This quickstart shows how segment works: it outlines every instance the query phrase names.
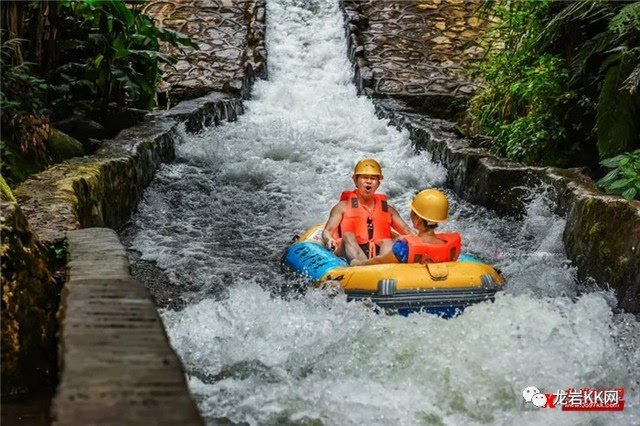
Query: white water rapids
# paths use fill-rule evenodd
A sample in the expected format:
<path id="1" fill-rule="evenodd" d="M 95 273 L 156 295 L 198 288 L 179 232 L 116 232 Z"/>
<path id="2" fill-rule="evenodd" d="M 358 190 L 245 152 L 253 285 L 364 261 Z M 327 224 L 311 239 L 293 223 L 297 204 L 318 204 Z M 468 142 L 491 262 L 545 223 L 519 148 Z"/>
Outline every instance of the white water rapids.
<path id="1" fill-rule="evenodd" d="M 493 303 L 477 304 L 450 321 L 421 313 L 406 317 L 378 315 L 363 305 L 313 289 L 303 295 L 279 290 L 288 283 L 279 270 L 279 258 L 293 235 L 325 219 L 343 189 L 352 189 L 350 177 L 355 161 L 370 156 L 380 160 L 385 176 L 380 191 L 388 194 L 392 204 L 408 219 L 408 202 L 419 189 L 443 186 L 444 171 L 424 154 L 415 153 L 408 136 L 376 118 L 371 100 L 356 95 L 346 51 L 341 14 L 334 0 L 268 0 L 268 21 L 269 81 L 258 82 L 240 120 L 193 135 L 185 135 L 175 162 L 161 167 L 135 217 L 136 234 L 130 247 L 165 271 L 173 285 L 183 288 L 187 306 L 181 311 L 161 311 L 172 344 L 185 364 L 190 387 L 206 420 L 213 425 L 220 421 L 255 424 L 431 424 L 438 425 L 507 424 L 639 424 L 640 326 L 632 315 L 616 313 L 614 293 L 579 285 L 562 246 L 563 219 L 553 215 L 544 194 L 534 194 L 523 220 L 504 218 L 459 199 L 449 191 L 452 218 L 442 229 L 459 231 L 463 237 L 463 250 L 500 267 L 509 282 Z M 555 409 L 523 409 L 522 390 L 529 385 L 550 391 L 572 387 L 626 388 L 624 412 L 571 413 Z"/>

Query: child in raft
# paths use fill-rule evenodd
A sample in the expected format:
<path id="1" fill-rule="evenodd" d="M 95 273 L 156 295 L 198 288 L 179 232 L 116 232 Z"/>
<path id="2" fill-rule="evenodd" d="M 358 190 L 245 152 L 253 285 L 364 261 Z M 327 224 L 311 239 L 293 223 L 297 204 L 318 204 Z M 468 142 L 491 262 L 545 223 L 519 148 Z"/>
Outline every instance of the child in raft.
<path id="1" fill-rule="evenodd" d="M 410 215 L 413 226 L 418 231 L 417 235 L 411 234 L 400 236 L 393 244 L 390 251 L 386 251 L 368 260 L 354 259 L 350 262 L 352 266 L 359 266 L 389 263 L 432 263 L 454 261 L 459 257 L 461 246 L 461 236 L 457 233 L 436 233 L 435 230 L 439 223 L 445 222 L 448 218 L 448 199 L 441 191 L 434 189 L 426 189 L 417 194 L 410 204 L 411 213 Z"/>

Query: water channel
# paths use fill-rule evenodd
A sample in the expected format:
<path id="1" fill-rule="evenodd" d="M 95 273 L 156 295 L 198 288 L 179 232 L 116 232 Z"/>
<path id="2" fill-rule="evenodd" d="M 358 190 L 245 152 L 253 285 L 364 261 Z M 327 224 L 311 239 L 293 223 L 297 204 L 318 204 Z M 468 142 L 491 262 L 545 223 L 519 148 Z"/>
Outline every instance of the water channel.
<path id="1" fill-rule="evenodd" d="M 463 234 L 463 250 L 501 268 L 509 282 L 493 303 L 481 303 L 450 321 L 421 313 L 406 317 L 379 315 L 366 306 L 318 289 L 301 293 L 286 290 L 292 285 L 279 271 L 280 255 L 294 234 L 323 221 L 342 190 L 352 188 L 350 177 L 355 161 L 370 156 L 381 161 L 385 176 L 381 189 L 407 220 L 408 202 L 419 189 L 443 186 L 445 171 L 425 154 L 416 153 L 406 132 L 400 132 L 375 116 L 372 101 L 355 94 L 337 0 L 269 0 L 267 8 L 267 45 L 269 53 L 269 80 L 257 82 L 243 117 L 196 135 L 184 135 L 176 161 L 161 167 L 134 218 L 130 249 L 140 254 L 141 262 L 154 262 L 182 296 L 185 307 L 160 311 L 172 343 L 185 365 L 190 387 L 206 420 L 213 425 L 221 420 L 254 424 L 638 424 L 640 417 L 640 325 L 633 316 L 615 312 L 615 295 L 597 283 L 580 283 L 563 250 L 563 219 L 554 215 L 543 190 L 533 192 L 523 219 L 505 218 L 460 199 L 450 191 L 451 219 L 443 228 Z M 522 390 L 529 385 L 550 391 L 572 387 L 625 387 L 626 409 L 620 413 L 569 413 L 554 409 L 531 410 L 522 407 Z"/>

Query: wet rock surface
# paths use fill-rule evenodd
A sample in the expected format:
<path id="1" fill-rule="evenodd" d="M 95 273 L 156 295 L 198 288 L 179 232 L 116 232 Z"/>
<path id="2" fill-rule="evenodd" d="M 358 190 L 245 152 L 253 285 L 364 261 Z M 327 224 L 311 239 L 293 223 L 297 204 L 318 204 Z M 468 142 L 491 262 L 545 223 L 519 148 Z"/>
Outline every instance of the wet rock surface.
<path id="1" fill-rule="evenodd" d="M 185 291 L 185 286 L 176 286 L 170 279 L 166 271 L 163 270 L 153 261 L 144 260 L 139 252 L 128 248 L 128 257 L 132 266 L 131 271 L 134 278 L 145 285 L 152 297 L 155 304 L 158 308 L 168 308 L 172 310 L 182 310 L 186 305 L 184 297 Z M 130 247 L 133 240 L 138 230 L 137 225 L 132 221 L 128 221 L 122 228 L 118 230 L 119 239 L 125 247 Z M 187 292 L 188 291 L 197 289 L 186 288 Z"/>
<path id="2" fill-rule="evenodd" d="M 477 88 L 476 84 L 462 74 L 462 63 L 477 60 L 484 52 L 483 48 L 474 43 L 485 31 L 486 25 L 476 12 L 482 2 L 475 0 L 418 0 L 410 1 L 342 0 L 345 20 L 349 54 L 356 68 L 355 80 L 360 92 L 373 97 L 387 97 L 402 100 L 417 110 L 438 115 L 450 115 L 456 109 L 455 100 L 473 95 Z"/>
<path id="3" fill-rule="evenodd" d="M 599 194 L 594 190 L 593 185 L 579 185 L 574 179 L 571 191 L 571 200 L 567 213 L 567 223 L 564 234 L 564 241 L 568 256 L 575 262 L 583 276 L 589 276 L 600 282 L 608 282 L 615 291 L 619 300 L 619 306 L 629 312 L 640 313 L 640 201 L 627 201 L 619 197 Z"/>
<path id="4" fill-rule="evenodd" d="M 164 65 L 164 76 L 159 88 L 160 92 L 169 92 L 169 103 L 174 104 L 178 101 L 202 96 L 211 91 L 223 91 L 248 96 L 247 81 L 253 82 L 254 77 L 266 77 L 266 50 L 264 42 L 265 12 L 265 0 L 152 0 L 145 4 L 143 11 L 154 18 L 159 25 L 188 36 L 198 45 L 199 51 L 187 46 L 181 50 L 165 45 L 163 50 L 177 58 L 177 62 L 174 66 Z"/>

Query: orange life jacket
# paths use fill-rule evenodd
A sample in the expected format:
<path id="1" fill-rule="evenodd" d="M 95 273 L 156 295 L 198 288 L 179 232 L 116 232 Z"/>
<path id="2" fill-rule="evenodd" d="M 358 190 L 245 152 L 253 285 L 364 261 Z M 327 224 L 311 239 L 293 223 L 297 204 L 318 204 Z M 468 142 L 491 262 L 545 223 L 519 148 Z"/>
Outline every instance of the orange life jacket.
<path id="1" fill-rule="evenodd" d="M 338 227 L 333 231 L 333 237 L 340 245 L 342 234 L 349 232 L 355 234 L 358 244 L 362 245 L 367 243 L 371 244 L 380 245 L 382 240 L 391 238 L 391 226 L 392 220 L 387 201 L 387 196 L 383 194 L 374 194 L 375 205 L 372 213 L 365 209 L 358 200 L 356 190 L 351 191 L 345 191 L 341 194 L 340 201 L 346 201 L 347 206 L 342 219 Z M 375 251 L 371 246 L 369 252 L 370 257 L 375 256 Z M 370 231 L 369 222 L 371 225 L 371 233 Z"/>
<path id="2" fill-rule="evenodd" d="M 407 235 L 400 237 L 408 243 L 408 254 L 407 263 L 433 263 L 453 261 L 457 260 L 461 250 L 461 237 L 459 233 L 438 233 L 434 236 L 445 243 L 441 245 L 437 245 L 423 242 L 417 235 Z"/>

